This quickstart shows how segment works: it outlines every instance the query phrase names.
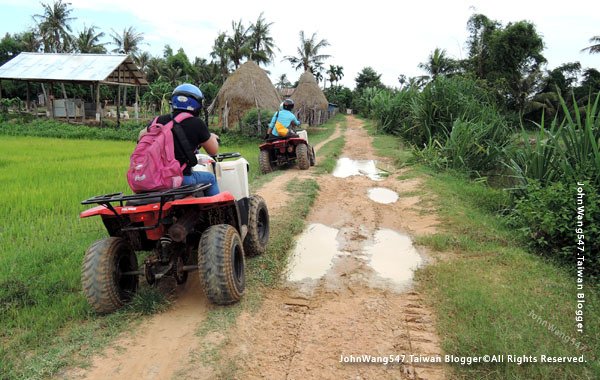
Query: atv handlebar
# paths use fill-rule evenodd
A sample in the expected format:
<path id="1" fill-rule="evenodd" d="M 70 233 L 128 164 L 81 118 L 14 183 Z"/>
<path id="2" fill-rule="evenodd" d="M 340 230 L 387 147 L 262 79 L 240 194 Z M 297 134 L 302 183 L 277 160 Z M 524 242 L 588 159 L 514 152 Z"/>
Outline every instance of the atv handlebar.
<path id="1" fill-rule="evenodd" d="M 220 153 L 216 155 L 211 155 L 211 156 L 215 161 L 220 162 L 226 159 L 236 158 L 241 157 L 241 154 L 238 152 L 230 152 L 226 153 Z"/>

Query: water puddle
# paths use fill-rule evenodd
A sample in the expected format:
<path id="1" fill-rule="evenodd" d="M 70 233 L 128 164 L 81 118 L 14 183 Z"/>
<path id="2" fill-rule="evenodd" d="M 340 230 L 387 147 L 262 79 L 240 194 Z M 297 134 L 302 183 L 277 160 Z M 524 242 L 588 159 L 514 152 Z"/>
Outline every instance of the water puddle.
<path id="1" fill-rule="evenodd" d="M 384 204 L 388 204 L 393 203 L 397 201 L 399 197 L 397 193 L 389 189 L 385 188 L 378 187 L 376 188 L 372 188 L 368 190 L 368 197 L 372 200 L 376 202 Z"/>
<path id="2" fill-rule="evenodd" d="M 407 287 L 411 283 L 414 272 L 418 267 L 422 265 L 423 260 L 413 245 L 410 237 L 388 229 L 381 229 L 376 231 L 372 245 L 366 246 L 364 250 L 368 257 L 370 266 L 382 279 L 390 281 L 400 287 Z"/>
<path id="3" fill-rule="evenodd" d="M 353 160 L 349 158 L 343 157 L 337 161 L 336 166 L 333 172 L 334 177 L 345 178 L 356 175 L 363 175 L 377 181 L 382 180 L 386 172 L 379 170 L 376 166 L 376 161 L 372 160 Z"/>
<path id="4" fill-rule="evenodd" d="M 291 256 L 288 268 L 287 279 L 291 282 L 306 280 L 315 280 L 320 278 L 325 275 L 332 266 L 333 258 L 341 253 L 338 249 L 338 242 L 336 238 L 338 234 L 338 229 L 333 228 L 320 224 L 310 224 L 306 230 L 302 233 L 297 241 L 295 249 Z"/>
<path id="5" fill-rule="evenodd" d="M 376 230 L 372 240 L 364 240 L 354 247 L 339 248 L 345 245 L 343 234 L 338 229 L 315 223 L 310 225 L 299 237 L 296 246 L 290 258 L 286 275 L 287 281 L 295 283 L 300 289 L 309 293 L 313 290 L 319 280 L 324 279 L 327 284 L 334 285 L 340 281 L 339 274 L 343 272 L 346 279 L 353 278 L 369 286 L 379 288 L 390 288 L 397 291 L 402 291 L 411 285 L 414 271 L 423 264 L 423 259 L 414 247 L 410 237 L 388 229 L 380 229 Z M 344 250 L 350 248 L 350 252 Z"/>

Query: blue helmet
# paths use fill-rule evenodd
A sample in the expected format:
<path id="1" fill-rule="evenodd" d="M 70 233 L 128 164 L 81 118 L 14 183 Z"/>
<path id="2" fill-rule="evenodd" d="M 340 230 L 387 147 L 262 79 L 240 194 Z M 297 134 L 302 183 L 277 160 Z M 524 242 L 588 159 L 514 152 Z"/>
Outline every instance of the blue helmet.
<path id="1" fill-rule="evenodd" d="M 202 101 L 204 98 L 203 94 L 197 86 L 187 83 L 179 85 L 175 88 L 172 94 L 171 99 L 172 109 L 191 111 L 194 115 L 198 115 L 200 110 L 202 107 Z"/>

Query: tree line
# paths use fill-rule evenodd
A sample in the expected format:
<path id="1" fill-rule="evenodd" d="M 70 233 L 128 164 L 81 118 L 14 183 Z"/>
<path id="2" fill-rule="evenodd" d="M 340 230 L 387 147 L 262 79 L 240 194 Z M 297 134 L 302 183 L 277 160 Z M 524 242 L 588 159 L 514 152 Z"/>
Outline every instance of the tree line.
<path id="1" fill-rule="evenodd" d="M 128 26 L 120 30 L 113 30 L 107 35 L 95 25 L 85 26 L 79 31 L 73 31 L 72 24 L 76 19 L 70 3 L 59 0 L 50 4 L 42 3 L 42 12 L 32 16 L 35 25 L 23 32 L 13 34 L 7 33 L 0 41 L 0 66 L 22 52 L 75 53 L 107 54 L 114 53 L 130 55 L 140 70 L 144 72 L 150 84 L 149 88 L 143 91 L 143 100 L 158 104 L 174 86 L 185 81 L 199 84 L 206 96 L 208 102 L 212 100 L 228 75 L 236 69 L 246 60 L 252 60 L 260 65 L 266 66 L 274 62 L 277 49 L 271 30 L 273 23 L 267 21 L 262 12 L 256 20 L 247 25 L 241 20 L 231 21 L 231 31 L 221 32 L 216 36 L 208 58 L 197 57 L 190 59 L 182 47 L 174 51 L 171 46 L 165 44 L 162 56 L 153 56 L 144 49 L 144 35 L 136 30 L 134 26 Z M 295 69 L 310 70 L 319 81 L 329 81 L 336 84 L 343 76 L 343 66 L 331 65 L 328 70 L 323 62 L 331 56 L 322 52 L 330 43 L 325 39 L 320 39 L 315 33 L 309 35 L 299 31 L 299 45 L 296 55 L 284 57 L 283 61 L 288 61 Z M 23 83 L 7 83 L 2 86 L 4 95 L 10 97 L 21 97 L 25 92 Z M 88 97 L 87 91 L 76 86 L 67 86 L 68 96 Z M 285 75 L 281 75 L 276 85 L 280 88 L 293 86 Z M 104 88 L 101 95 L 103 99 L 114 99 L 115 89 Z M 126 92 L 123 101 L 127 101 Z"/>

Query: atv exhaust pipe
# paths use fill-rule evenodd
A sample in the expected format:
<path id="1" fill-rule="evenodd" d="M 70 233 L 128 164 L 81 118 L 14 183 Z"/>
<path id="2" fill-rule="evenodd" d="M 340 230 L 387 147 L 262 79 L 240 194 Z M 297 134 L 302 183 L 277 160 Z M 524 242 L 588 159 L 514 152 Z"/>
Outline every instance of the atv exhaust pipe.
<path id="1" fill-rule="evenodd" d="M 169 228 L 168 233 L 172 240 L 176 242 L 184 242 L 188 234 L 188 233 L 192 231 L 199 217 L 199 213 L 195 211 L 190 211 L 177 220 L 178 221 Z"/>

